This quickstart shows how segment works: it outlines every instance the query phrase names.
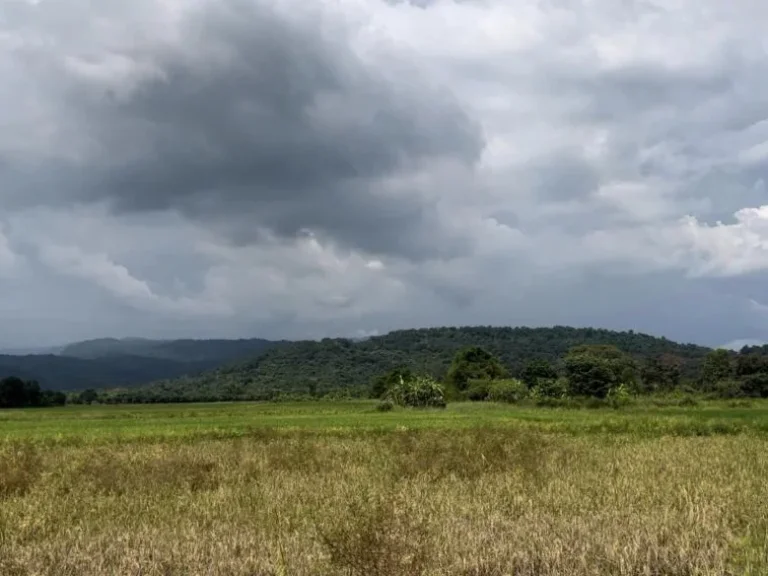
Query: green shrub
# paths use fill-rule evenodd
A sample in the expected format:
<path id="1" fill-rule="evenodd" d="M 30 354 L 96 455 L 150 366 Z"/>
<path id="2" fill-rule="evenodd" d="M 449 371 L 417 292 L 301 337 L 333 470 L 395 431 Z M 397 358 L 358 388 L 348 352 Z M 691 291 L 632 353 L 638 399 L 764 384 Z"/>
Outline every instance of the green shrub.
<path id="1" fill-rule="evenodd" d="M 732 399 L 745 397 L 745 394 L 740 381 L 728 379 L 716 382 L 712 388 L 712 395 L 721 399 Z"/>
<path id="2" fill-rule="evenodd" d="M 376 410 L 379 412 L 388 412 L 393 410 L 395 406 L 391 399 L 385 399 L 376 406 Z"/>
<path id="3" fill-rule="evenodd" d="M 696 397 L 692 395 L 687 395 L 679 399 L 678 404 L 679 407 L 697 407 L 701 404 Z"/>
<path id="4" fill-rule="evenodd" d="M 629 391 L 629 387 L 624 384 L 620 384 L 620 385 L 611 389 L 607 396 L 607 400 L 610 405 L 615 408 L 619 408 L 627 406 L 632 403 L 632 397 Z"/>
<path id="5" fill-rule="evenodd" d="M 487 400 L 490 392 L 491 385 L 491 381 L 485 380 L 469 380 L 468 387 L 466 393 L 466 399 L 473 401 L 483 401 Z"/>
<path id="6" fill-rule="evenodd" d="M 428 376 L 417 376 L 411 380 L 405 380 L 401 378 L 399 382 L 389 390 L 388 397 L 393 403 L 402 406 L 421 408 L 435 407 L 444 408 L 446 405 L 444 388 L 435 380 Z"/>
<path id="7" fill-rule="evenodd" d="M 495 402 L 516 403 L 526 398 L 528 394 L 528 390 L 526 386 L 522 381 L 514 379 L 506 379 L 504 380 L 498 380 L 491 383 L 487 396 L 488 400 Z"/>
<path id="8" fill-rule="evenodd" d="M 598 409 L 605 408 L 608 404 L 607 398 L 589 397 L 582 397 L 577 397 L 577 401 L 583 403 L 583 406 L 588 409 Z"/>
<path id="9" fill-rule="evenodd" d="M 562 398 L 558 398 L 543 396 L 531 396 L 535 406 L 545 408 L 582 408 L 583 406 L 578 400 L 566 397 Z"/>
<path id="10" fill-rule="evenodd" d="M 742 388 L 745 394 L 752 397 L 760 397 L 764 398 L 768 397 L 768 374 L 764 373 L 757 373 L 744 377 L 742 384 Z"/>
<path id="11" fill-rule="evenodd" d="M 410 369 L 406 367 L 399 367 L 375 379 L 371 388 L 371 397 L 377 399 L 385 398 L 388 392 L 391 388 L 399 383 L 400 379 L 408 381 L 413 379 L 414 376 Z"/>
<path id="12" fill-rule="evenodd" d="M 553 379 L 539 379 L 537 384 L 531 391 L 531 396 L 537 398 L 565 398 L 568 394 L 568 382 L 566 378 L 557 378 Z"/>

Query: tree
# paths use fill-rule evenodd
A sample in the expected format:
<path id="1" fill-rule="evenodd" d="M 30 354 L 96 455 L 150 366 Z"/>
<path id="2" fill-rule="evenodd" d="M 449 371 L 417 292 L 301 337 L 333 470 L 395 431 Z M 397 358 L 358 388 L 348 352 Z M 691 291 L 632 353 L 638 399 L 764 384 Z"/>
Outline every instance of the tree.
<path id="1" fill-rule="evenodd" d="M 735 368 L 735 373 L 737 377 L 742 378 L 756 374 L 768 372 L 768 363 L 765 358 L 753 353 L 741 353 L 736 357 Z"/>
<path id="2" fill-rule="evenodd" d="M 645 360 L 640 369 L 641 390 L 648 393 L 663 390 L 671 390 L 679 386 L 680 380 L 682 375 L 681 368 L 682 363 L 680 359 L 674 356 L 668 355 L 663 355 L 656 357 L 650 357 Z"/>
<path id="3" fill-rule="evenodd" d="M 98 393 L 92 389 L 88 389 L 79 394 L 79 399 L 80 403 L 86 404 L 90 404 L 98 400 Z"/>
<path id="4" fill-rule="evenodd" d="M 39 406 L 42 404 L 42 395 L 40 387 L 37 381 L 32 380 L 24 382 L 23 391 L 24 389 L 24 405 L 32 407 Z"/>
<path id="5" fill-rule="evenodd" d="M 466 390 L 469 380 L 493 380 L 505 377 L 507 372 L 498 359 L 490 353 L 482 348 L 476 346 L 472 346 L 459 351 L 454 358 L 447 375 L 447 380 L 459 390 Z"/>
<path id="6" fill-rule="evenodd" d="M 565 368 L 571 394 L 577 396 L 590 396 L 600 398 L 605 398 L 613 387 L 623 384 L 631 383 L 634 379 L 635 369 L 634 363 L 630 357 L 614 346 L 602 345 L 598 346 L 578 346 L 571 349 L 565 359 Z"/>
<path id="7" fill-rule="evenodd" d="M 46 390 L 41 390 L 39 383 L 34 380 L 26 381 L 14 376 L 10 376 L 0 380 L 0 408 L 14 408 L 48 406 L 61 405 L 65 404 L 66 398 L 65 393 Z"/>
<path id="8" fill-rule="evenodd" d="M 741 388 L 744 393 L 749 396 L 754 397 L 768 398 L 768 373 L 764 372 L 758 372 L 746 376 L 741 382 Z"/>
<path id="9" fill-rule="evenodd" d="M 43 390 L 41 396 L 41 405 L 46 406 L 62 406 L 66 404 L 66 395 L 62 392 L 59 391 Z"/>
<path id="10" fill-rule="evenodd" d="M 535 359 L 527 363 L 521 374 L 521 380 L 525 383 L 528 388 L 532 388 L 538 385 L 540 380 L 550 380 L 557 379 L 558 375 L 557 372 L 551 364 L 545 360 L 541 359 Z"/>
<path id="11" fill-rule="evenodd" d="M 569 386 L 567 378 L 561 377 L 549 379 L 540 378 L 536 386 L 532 390 L 532 394 L 542 397 L 549 398 L 563 398 L 567 396 L 569 391 Z"/>
<path id="12" fill-rule="evenodd" d="M 701 384 L 704 389 L 712 390 L 718 382 L 728 380 L 732 375 L 733 371 L 731 363 L 731 354 L 728 350 L 722 349 L 718 349 L 710 352 L 706 355 L 702 364 L 700 379 Z"/>
<path id="13" fill-rule="evenodd" d="M 13 376 L 0 379 L 0 408 L 15 408 L 25 406 L 25 383 L 20 378 Z"/>

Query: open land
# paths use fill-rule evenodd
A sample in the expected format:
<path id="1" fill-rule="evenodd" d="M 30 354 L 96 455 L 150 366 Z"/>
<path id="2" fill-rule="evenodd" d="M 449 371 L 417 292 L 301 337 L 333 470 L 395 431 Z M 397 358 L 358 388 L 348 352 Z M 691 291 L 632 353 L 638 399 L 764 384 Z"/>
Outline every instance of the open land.
<path id="1" fill-rule="evenodd" d="M 443 410 L 397 410 L 380 414 L 372 402 L 92 406 L 0 411 L 0 574 L 7 575 L 336 575 L 707 575 L 768 574 L 768 403 L 759 400 L 735 403 L 715 402 L 693 407 L 634 406 L 626 409 L 551 409 L 479 403 L 456 403 Z"/>

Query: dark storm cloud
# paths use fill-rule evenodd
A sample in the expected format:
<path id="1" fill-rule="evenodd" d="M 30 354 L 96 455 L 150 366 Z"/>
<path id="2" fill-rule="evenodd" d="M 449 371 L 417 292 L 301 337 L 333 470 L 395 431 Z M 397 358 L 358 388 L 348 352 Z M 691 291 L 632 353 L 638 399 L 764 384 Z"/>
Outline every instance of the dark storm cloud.
<path id="1" fill-rule="evenodd" d="M 383 189 L 385 179 L 413 173 L 446 160 L 472 169 L 484 145 L 480 130 L 445 90 L 432 90 L 405 71 L 401 79 L 388 78 L 356 57 L 343 38 L 332 39 L 322 24 L 312 31 L 309 21 L 289 20 L 264 3 L 229 0 L 201 8 L 183 22 L 179 46 L 146 45 L 121 55 L 136 63 L 151 64 L 156 73 L 123 94 L 121 88 L 70 82 L 66 99 L 85 138 L 102 151 L 83 166 L 64 168 L 62 177 L 37 176 L 26 180 L 28 189 L 40 189 L 45 179 L 55 180 L 60 201 L 107 202 L 117 214 L 171 210 L 225 227 L 239 242 L 257 241 L 260 227 L 290 238 L 307 229 L 330 236 L 337 242 L 366 250 L 418 258 L 464 247 L 464 241 L 443 229 L 421 196 L 430 191 L 403 184 L 394 196 Z"/>
<path id="2" fill-rule="evenodd" d="M 20 329 L 1 337 L 13 345 L 107 335 L 311 337 L 443 324 L 580 324 L 634 329 L 712 344 L 743 338 L 768 339 L 768 304 L 759 291 L 768 262 L 768 210 L 742 211 L 766 204 L 768 115 L 764 26 L 768 11 L 753 0 L 687 0 L 650 7 L 648 2 L 484 0 L 132 0 L 5 2 L 0 9 L 0 320 Z"/>

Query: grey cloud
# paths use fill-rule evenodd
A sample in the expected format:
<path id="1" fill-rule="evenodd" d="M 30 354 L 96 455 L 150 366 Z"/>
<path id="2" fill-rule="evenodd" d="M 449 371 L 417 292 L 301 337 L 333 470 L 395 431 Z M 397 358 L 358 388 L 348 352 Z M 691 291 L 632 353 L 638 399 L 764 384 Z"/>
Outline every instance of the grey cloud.
<path id="1" fill-rule="evenodd" d="M 393 253 L 416 258 L 439 255 L 446 250 L 465 250 L 468 239 L 457 237 L 432 218 L 418 188 L 393 198 L 380 188 L 380 180 L 395 174 L 421 170 L 438 162 L 453 161 L 471 171 L 484 145 L 481 131 L 445 89 L 433 90 L 410 74 L 395 83 L 355 56 L 342 39 L 330 40 L 308 20 L 289 21 L 264 2 L 229 0 L 209 5 L 187 17 L 182 27 L 180 46 L 142 45 L 121 55 L 134 65 L 156 70 L 130 90 L 70 79 L 65 95 L 67 119 L 81 134 L 73 134 L 73 141 L 89 141 L 89 149 L 99 150 L 73 165 L 47 163 L 37 175 L 4 174 L 17 184 L 25 202 L 106 202 L 118 213 L 176 210 L 200 221 L 211 221 L 241 242 L 258 241 L 260 227 L 291 238 L 304 229 L 312 229 L 350 246 L 381 253 Z M 233 216 L 246 215 L 239 229 Z M 52 190 L 46 199 L 41 198 L 41 189 Z"/>
<path id="2" fill-rule="evenodd" d="M 765 216 L 745 224 L 733 216 L 739 209 L 766 203 L 768 102 L 762 23 L 768 13 L 752 1 L 687 0 L 654 8 L 653 25 L 643 18 L 648 2 L 378 1 L 311 2 L 289 14 L 290 2 L 239 0 L 189 2 L 67 0 L 62 2 L 14 3 L 0 23 L 0 205 L 17 224 L 7 227 L 12 249 L 30 261 L 28 273 L 0 283 L 0 320 L 22 321 L 29 339 L 113 335 L 315 337 L 443 324 L 575 324 L 639 330 L 712 345 L 743 338 L 768 339 L 768 317 L 760 307 L 763 276 L 744 273 L 767 268 Z M 84 263 L 79 277 L 49 268 L 34 260 L 48 245 L 71 246 Z M 150 295 L 128 306 L 122 281 Z M 702 225 L 717 220 L 740 224 L 714 229 Z M 35 205 L 51 206 L 47 219 L 28 207 Z M 691 226 L 676 223 L 688 213 L 699 219 Z M 208 316 L 188 312 L 212 302 Z M 377 43 L 389 36 L 392 48 Z"/>
<path id="3" fill-rule="evenodd" d="M 600 185 L 601 179 L 598 167 L 584 158 L 582 153 L 578 150 L 563 150 L 553 154 L 545 159 L 540 159 L 532 162 L 526 167 L 516 185 L 521 185 L 528 189 L 542 203 L 554 201 L 563 202 L 574 200 L 584 200 L 596 191 Z"/>

